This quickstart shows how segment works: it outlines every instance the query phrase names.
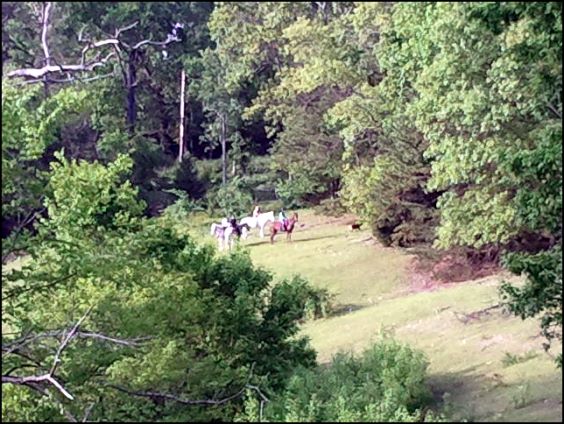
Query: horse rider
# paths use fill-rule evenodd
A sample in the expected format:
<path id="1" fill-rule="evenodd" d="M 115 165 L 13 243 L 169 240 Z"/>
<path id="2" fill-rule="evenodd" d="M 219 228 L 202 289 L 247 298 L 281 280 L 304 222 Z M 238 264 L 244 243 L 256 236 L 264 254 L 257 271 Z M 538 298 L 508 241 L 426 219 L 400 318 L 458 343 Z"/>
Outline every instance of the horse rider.
<path id="1" fill-rule="evenodd" d="M 279 214 L 279 220 L 282 224 L 283 228 L 283 231 L 287 231 L 287 218 L 283 207 L 280 211 Z"/>
<path id="2" fill-rule="evenodd" d="M 233 228 L 233 232 L 239 237 L 241 236 L 241 229 L 237 223 L 237 221 L 235 217 L 233 216 L 231 216 L 229 220 L 229 225 Z"/>
<path id="3" fill-rule="evenodd" d="M 260 207 L 259 205 L 255 204 L 252 214 L 253 219 L 254 218 L 257 218 L 261 212 Z"/>

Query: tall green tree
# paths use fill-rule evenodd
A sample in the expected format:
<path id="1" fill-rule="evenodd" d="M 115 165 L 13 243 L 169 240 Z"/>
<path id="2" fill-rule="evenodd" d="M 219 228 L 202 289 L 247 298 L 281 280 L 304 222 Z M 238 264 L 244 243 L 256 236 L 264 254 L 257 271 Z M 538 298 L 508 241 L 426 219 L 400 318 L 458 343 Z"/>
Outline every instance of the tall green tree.
<path id="1" fill-rule="evenodd" d="M 562 48 L 561 4 L 497 3 L 461 4 L 440 4 L 396 5 L 394 16 L 395 24 L 404 30 L 403 37 L 394 38 L 398 49 L 408 58 L 409 70 L 421 70 L 407 75 L 418 96 L 408 109 L 418 128 L 430 142 L 425 156 L 432 161 L 432 175 L 428 188 L 444 192 L 438 202 L 441 221 L 436 244 L 441 247 L 461 245 L 477 248 L 493 245 L 518 254 L 508 256 L 507 264 L 511 270 L 529 277 L 523 289 L 506 287 L 504 291 L 513 311 L 525 318 L 540 315 L 545 333 L 549 338 L 561 336 L 562 311 L 561 296 L 562 279 L 560 254 L 562 231 L 562 124 L 561 120 Z M 412 20 L 414 10 L 420 10 L 420 19 Z"/>

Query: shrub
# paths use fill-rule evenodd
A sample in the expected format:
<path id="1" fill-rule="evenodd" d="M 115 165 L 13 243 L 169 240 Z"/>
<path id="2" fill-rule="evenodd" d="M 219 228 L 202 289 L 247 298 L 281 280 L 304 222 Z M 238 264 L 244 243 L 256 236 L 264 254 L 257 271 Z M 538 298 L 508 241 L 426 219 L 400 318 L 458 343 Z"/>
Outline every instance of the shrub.
<path id="1" fill-rule="evenodd" d="M 427 414 L 423 417 L 421 411 L 432 397 L 425 383 L 425 374 L 427 363 L 422 353 L 388 339 L 380 341 L 357 357 L 349 353 L 339 353 L 333 359 L 330 367 L 311 369 L 300 368 L 293 374 L 284 390 L 275 393 L 264 407 L 262 412 L 259 404 L 261 399 L 251 392 L 248 393 L 244 412 L 237 417 L 238 420 L 254 420 L 286 422 L 361 421 L 387 422 L 394 421 L 435 421 L 443 419 L 432 414 Z"/>

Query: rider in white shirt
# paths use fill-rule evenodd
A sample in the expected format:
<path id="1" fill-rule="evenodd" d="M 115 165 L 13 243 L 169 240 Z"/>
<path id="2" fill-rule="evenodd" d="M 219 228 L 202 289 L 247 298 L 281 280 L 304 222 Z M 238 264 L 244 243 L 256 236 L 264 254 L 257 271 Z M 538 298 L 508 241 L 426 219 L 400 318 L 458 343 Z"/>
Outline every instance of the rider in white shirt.
<path id="1" fill-rule="evenodd" d="M 256 205 L 255 206 L 252 213 L 252 217 L 257 218 L 261 212 L 260 210 L 260 206 Z"/>
<path id="2" fill-rule="evenodd" d="M 283 227 L 283 231 L 288 231 L 286 230 L 287 218 L 285 212 L 283 208 L 282 207 L 279 213 L 279 221 L 282 223 Z"/>

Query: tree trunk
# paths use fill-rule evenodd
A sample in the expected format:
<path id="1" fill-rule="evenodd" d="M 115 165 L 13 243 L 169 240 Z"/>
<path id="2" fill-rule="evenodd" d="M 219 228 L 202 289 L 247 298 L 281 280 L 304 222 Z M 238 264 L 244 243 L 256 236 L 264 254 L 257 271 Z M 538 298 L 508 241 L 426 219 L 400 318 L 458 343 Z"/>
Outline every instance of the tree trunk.
<path id="1" fill-rule="evenodd" d="M 185 71 L 183 68 L 181 73 L 180 104 L 180 117 L 179 140 L 179 153 L 178 160 L 181 164 L 184 150 L 184 113 L 185 105 L 184 101 L 185 83 Z"/>
<path id="2" fill-rule="evenodd" d="M 50 10 L 52 5 L 51 2 L 45 2 L 43 6 L 42 17 L 42 29 L 41 42 L 45 58 L 44 61 L 44 66 L 51 66 L 51 59 L 48 46 L 47 39 L 47 34 L 49 23 L 49 16 Z M 45 98 L 49 98 L 49 89 L 46 76 L 43 77 L 44 83 L 44 92 Z"/>
<path id="3" fill-rule="evenodd" d="M 226 138 L 226 121 L 225 114 L 221 114 L 221 133 L 220 138 L 221 136 L 222 158 L 222 184 L 225 185 L 227 181 L 227 161 Z"/>
<path id="4" fill-rule="evenodd" d="M 136 81 L 136 71 L 135 62 L 137 51 L 132 51 L 129 55 L 128 67 L 127 84 L 127 120 L 128 128 L 130 135 L 134 134 L 136 119 L 136 101 L 135 97 Z"/>

